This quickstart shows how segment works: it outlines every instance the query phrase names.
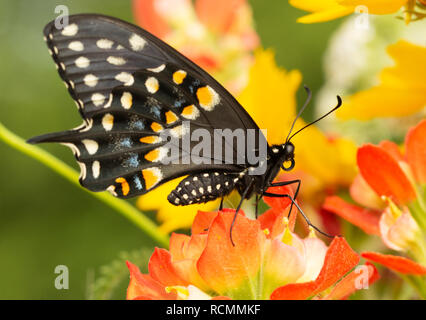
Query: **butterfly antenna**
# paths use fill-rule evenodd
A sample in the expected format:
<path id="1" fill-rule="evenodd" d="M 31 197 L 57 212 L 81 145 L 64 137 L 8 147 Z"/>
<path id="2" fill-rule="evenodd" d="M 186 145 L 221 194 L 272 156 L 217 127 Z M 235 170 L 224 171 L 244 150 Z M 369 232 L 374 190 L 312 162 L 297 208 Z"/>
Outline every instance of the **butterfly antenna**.
<path id="1" fill-rule="evenodd" d="M 293 129 L 296 122 L 303 112 L 309 103 L 312 97 L 312 93 L 310 89 L 305 85 L 304 84 L 304 88 L 308 95 L 303 106 L 302 107 L 299 111 L 292 124 L 288 135 L 286 139 L 286 143 L 287 142 L 289 141 L 289 137 Z"/>
<path id="2" fill-rule="evenodd" d="M 340 96 L 338 94 L 337 97 L 338 102 L 336 106 L 331 110 L 319 118 L 312 122 L 306 125 L 297 131 L 292 135 L 288 139 L 287 141 L 290 141 L 296 134 L 310 126 L 316 123 L 324 118 L 342 106 L 342 100 Z"/>

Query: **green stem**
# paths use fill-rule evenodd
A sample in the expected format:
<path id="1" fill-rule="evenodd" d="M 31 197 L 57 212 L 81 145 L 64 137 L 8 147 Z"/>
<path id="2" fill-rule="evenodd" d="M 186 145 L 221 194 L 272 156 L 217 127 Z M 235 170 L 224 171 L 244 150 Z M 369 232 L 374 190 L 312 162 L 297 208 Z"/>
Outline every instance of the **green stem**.
<path id="1" fill-rule="evenodd" d="M 10 131 L 0 122 L 0 139 L 12 147 L 21 152 L 39 161 L 68 180 L 75 185 L 118 211 L 122 215 L 133 223 L 154 240 L 158 242 L 161 246 L 167 248 L 169 240 L 168 236 L 159 231 L 157 226 L 150 219 L 145 216 L 138 210 L 127 202 L 123 200 L 114 197 L 106 192 L 101 192 L 95 193 L 81 187 L 78 181 L 79 176 L 77 172 L 66 164 L 52 155 L 40 148 L 29 144 L 24 140 Z"/>
<path id="2" fill-rule="evenodd" d="M 401 275 L 402 278 L 414 288 L 422 299 L 425 300 L 426 298 L 426 289 L 425 276 L 404 275 L 403 275 Z"/>

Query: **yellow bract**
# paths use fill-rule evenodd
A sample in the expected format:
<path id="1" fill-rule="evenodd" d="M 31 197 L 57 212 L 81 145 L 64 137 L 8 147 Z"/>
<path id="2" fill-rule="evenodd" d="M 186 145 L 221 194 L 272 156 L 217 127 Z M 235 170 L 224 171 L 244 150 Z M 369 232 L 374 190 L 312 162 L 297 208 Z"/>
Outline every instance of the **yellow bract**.
<path id="1" fill-rule="evenodd" d="M 402 40 L 388 47 L 388 52 L 395 62 L 395 66 L 384 68 L 380 74 L 380 84 L 369 89 L 357 93 L 344 100 L 344 106 L 338 111 L 337 115 L 343 119 L 353 119 L 366 120 L 378 117 L 398 117 L 410 115 L 423 110 L 426 105 L 426 47 L 415 45 Z"/>
<path id="2" fill-rule="evenodd" d="M 356 12 L 357 8 L 367 8 L 369 14 L 389 14 L 397 12 L 402 6 L 406 5 L 409 0 L 320 0 L 290 0 L 289 3 L 293 6 L 302 10 L 308 11 L 312 13 L 296 20 L 301 23 L 310 23 L 323 22 L 339 18 Z"/>
<path id="3" fill-rule="evenodd" d="M 291 124 L 295 117 L 296 111 L 296 101 L 295 94 L 302 80 L 302 74 L 297 70 L 288 71 L 278 68 L 275 62 L 274 55 L 271 50 L 258 50 L 255 54 L 255 64 L 250 68 L 249 79 L 249 83 L 239 96 L 239 101 L 252 117 L 260 128 L 267 130 L 267 139 L 270 144 L 282 144 L 285 140 L 290 128 Z"/>
<path id="4" fill-rule="evenodd" d="M 177 185 L 181 179 L 176 179 L 158 187 L 147 194 L 139 197 L 136 204 L 138 208 L 144 211 L 156 210 L 158 220 L 162 222 L 162 223 L 158 229 L 165 233 L 169 233 L 175 230 L 190 227 L 195 216 L 199 210 L 204 211 L 212 211 L 217 209 L 219 205 L 219 200 L 210 202 L 206 204 L 185 206 L 174 206 L 167 201 L 167 196 Z"/>
<path id="5" fill-rule="evenodd" d="M 239 101 L 252 117 L 261 129 L 267 129 L 267 139 L 270 144 L 280 144 L 284 143 L 291 125 L 296 115 L 296 92 L 300 85 L 302 77 L 298 70 L 287 71 L 277 66 L 275 62 L 273 52 L 269 50 L 258 50 L 255 55 L 255 62 L 250 71 L 249 83 L 240 96 Z M 318 192 L 322 192 L 326 189 L 332 189 L 350 185 L 356 173 L 356 166 L 355 162 L 356 146 L 352 141 L 341 138 L 329 138 L 314 125 L 295 136 L 292 141 L 295 145 L 296 163 L 295 172 L 301 173 L 306 180 L 302 192 L 313 196 Z M 306 124 L 303 120 L 297 120 L 294 131 Z"/>

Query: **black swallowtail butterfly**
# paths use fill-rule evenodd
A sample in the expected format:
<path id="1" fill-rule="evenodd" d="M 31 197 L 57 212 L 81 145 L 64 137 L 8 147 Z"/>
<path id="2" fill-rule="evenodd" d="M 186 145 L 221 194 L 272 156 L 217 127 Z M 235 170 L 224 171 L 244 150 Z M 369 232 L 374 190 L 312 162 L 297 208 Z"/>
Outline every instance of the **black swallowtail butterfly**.
<path id="1" fill-rule="evenodd" d="M 177 161 L 165 164 L 161 160 L 171 152 L 166 146 L 168 142 L 161 135 L 166 131 L 180 141 L 199 127 L 207 130 L 213 137 L 215 129 L 245 130 L 252 129 L 259 131 L 258 126 L 234 97 L 206 72 L 165 43 L 143 29 L 115 18 L 94 14 L 70 15 L 69 23 L 65 28 L 57 29 L 53 20 L 45 27 L 44 34 L 50 53 L 56 64 L 59 73 L 84 120 L 83 125 L 71 130 L 30 138 L 29 143 L 54 142 L 65 144 L 71 148 L 81 168 L 80 184 L 92 191 L 109 191 L 117 197 L 127 198 L 146 193 L 167 181 L 187 175 L 168 196 L 168 201 L 175 205 L 186 205 L 205 202 L 226 196 L 236 188 L 241 196 L 240 207 L 243 200 L 255 194 L 258 199 L 263 196 L 289 197 L 266 192 L 269 187 L 297 183 L 295 198 L 300 186 L 300 180 L 272 183 L 280 169 L 291 170 L 294 166 L 294 148 L 290 134 L 283 145 L 267 146 L 265 160 L 266 171 L 259 175 L 250 175 L 251 164 L 247 161 L 232 163 L 223 158 L 207 163 L 202 161 Z M 186 157 L 191 156 L 195 141 L 191 141 Z M 179 160 L 183 160 L 185 153 L 180 146 L 180 151 Z M 240 156 L 237 148 L 232 148 L 233 156 Z M 190 123 L 189 129 L 183 126 L 184 120 Z M 265 138 L 261 133 L 256 143 Z M 292 204 L 298 207 L 292 198 Z"/>

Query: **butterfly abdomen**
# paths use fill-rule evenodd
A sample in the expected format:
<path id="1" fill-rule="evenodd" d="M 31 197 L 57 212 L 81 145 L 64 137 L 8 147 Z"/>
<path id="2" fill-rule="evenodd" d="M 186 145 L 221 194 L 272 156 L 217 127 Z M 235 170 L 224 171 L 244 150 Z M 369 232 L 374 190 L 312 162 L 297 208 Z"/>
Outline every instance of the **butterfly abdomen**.
<path id="1" fill-rule="evenodd" d="M 174 205 L 188 205 L 198 203 L 204 203 L 227 195 L 234 189 L 240 178 L 238 174 L 232 174 L 221 172 L 212 172 L 208 173 L 202 173 L 189 176 L 180 182 L 178 186 L 169 194 L 168 199 L 169 202 Z"/>

